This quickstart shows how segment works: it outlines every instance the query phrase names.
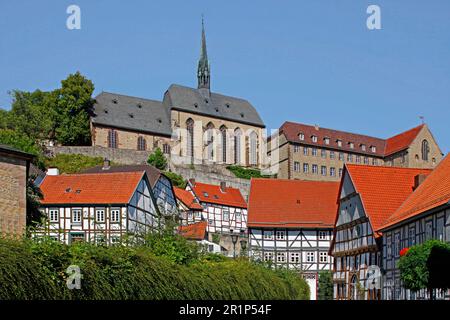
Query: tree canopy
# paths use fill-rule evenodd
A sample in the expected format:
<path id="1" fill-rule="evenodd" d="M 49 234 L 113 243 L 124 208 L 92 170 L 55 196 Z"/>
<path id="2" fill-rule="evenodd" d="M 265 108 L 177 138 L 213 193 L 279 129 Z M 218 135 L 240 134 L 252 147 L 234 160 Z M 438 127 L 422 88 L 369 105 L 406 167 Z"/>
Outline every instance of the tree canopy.
<path id="1" fill-rule="evenodd" d="M 151 154 L 150 155 L 147 161 L 147 163 L 154 166 L 160 170 L 165 170 L 167 167 L 167 160 L 162 152 L 160 148 L 156 148 L 156 150 Z"/>

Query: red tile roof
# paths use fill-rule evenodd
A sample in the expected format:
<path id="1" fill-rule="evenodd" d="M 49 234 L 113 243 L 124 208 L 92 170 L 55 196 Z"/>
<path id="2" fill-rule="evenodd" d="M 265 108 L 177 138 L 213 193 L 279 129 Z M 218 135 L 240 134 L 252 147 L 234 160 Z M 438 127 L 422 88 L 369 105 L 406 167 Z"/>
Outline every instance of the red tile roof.
<path id="1" fill-rule="evenodd" d="M 331 148 L 339 150 L 383 157 L 390 155 L 408 148 L 423 127 L 424 124 L 387 139 L 382 139 L 374 137 L 319 127 L 304 124 L 289 122 L 285 122 L 280 128 L 280 134 L 283 133 L 288 141 L 292 142 Z M 330 138 L 330 144 L 326 145 L 323 138 Z M 299 134 L 304 133 L 305 140 L 299 140 Z M 317 136 L 317 143 L 312 142 L 311 136 Z M 342 147 L 337 146 L 337 140 L 342 140 Z M 376 152 L 372 152 L 370 146 L 376 146 Z M 350 148 L 349 142 L 354 142 L 354 149 Z M 361 150 L 361 145 L 366 145 L 366 151 Z"/>
<path id="2" fill-rule="evenodd" d="M 403 168 L 345 164 L 345 174 L 348 172 L 356 190 L 360 195 L 367 216 L 368 216 L 374 231 L 379 231 L 381 227 L 392 213 L 397 210 L 413 191 L 415 176 L 421 174 L 428 174 L 432 171 L 428 169 Z"/>
<path id="3" fill-rule="evenodd" d="M 192 184 L 193 191 L 201 203 L 203 202 L 219 204 L 227 206 L 243 208 L 247 208 L 247 204 L 242 195 L 239 189 L 230 187 L 226 187 L 224 193 L 221 189 L 220 186 L 196 182 Z"/>
<path id="4" fill-rule="evenodd" d="M 450 201 L 450 157 L 448 154 L 433 171 L 406 200 L 387 220 L 383 227 L 383 228 L 394 225 L 400 222 L 447 203 Z"/>
<path id="5" fill-rule="evenodd" d="M 185 226 L 180 226 L 178 230 L 179 230 L 179 234 L 187 239 L 192 240 L 201 240 L 205 239 L 206 234 L 207 222 L 205 221 L 200 221 L 200 222 L 193 224 Z"/>
<path id="6" fill-rule="evenodd" d="M 339 182 L 326 182 L 295 180 L 273 179 L 252 179 L 249 198 L 248 227 L 275 227 L 332 228 L 334 224 L 334 220 L 337 210 Z"/>
<path id="7" fill-rule="evenodd" d="M 387 156 L 403 150 L 407 148 L 414 140 L 417 136 L 420 131 L 425 125 L 421 125 L 404 132 L 387 139 L 385 148 L 384 155 Z"/>
<path id="8" fill-rule="evenodd" d="M 128 203 L 144 174 L 144 172 L 127 172 L 125 173 L 84 174 L 76 174 L 52 176 L 46 176 L 40 187 L 44 197 L 41 201 L 42 204 L 124 204 Z"/>
<path id="9" fill-rule="evenodd" d="M 177 187 L 174 187 L 175 194 L 177 199 L 190 209 L 197 210 L 203 210 L 203 208 L 196 200 L 196 199 L 192 193 L 187 190 L 182 189 Z"/>

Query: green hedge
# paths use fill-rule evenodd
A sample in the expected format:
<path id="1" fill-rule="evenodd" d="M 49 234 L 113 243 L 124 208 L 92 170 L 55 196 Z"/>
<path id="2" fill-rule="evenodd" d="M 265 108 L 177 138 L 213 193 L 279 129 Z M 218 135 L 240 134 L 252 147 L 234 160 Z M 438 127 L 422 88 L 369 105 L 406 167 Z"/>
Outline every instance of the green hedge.
<path id="1" fill-rule="evenodd" d="M 47 168 L 51 167 L 55 167 L 59 169 L 60 173 L 65 173 L 69 174 L 78 173 L 86 169 L 97 166 L 103 165 L 103 157 L 92 157 L 84 155 L 78 154 L 58 154 L 53 157 L 46 159 L 45 164 Z M 113 163 L 110 165 L 114 165 Z"/>
<path id="2" fill-rule="evenodd" d="M 188 264 L 178 264 L 163 256 L 155 256 L 149 247 L 141 246 L 137 247 L 117 246 L 107 247 L 91 245 L 86 243 L 74 244 L 70 246 L 64 245 L 52 240 L 37 242 L 30 241 L 16 242 L 0 239 L 0 300 L 7 299 L 250 299 L 254 300 L 269 299 L 309 299 L 309 287 L 301 277 L 292 272 L 271 270 L 245 260 L 217 259 L 199 258 Z M 68 290 L 66 286 L 67 275 L 65 271 L 70 264 L 79 266 L 82 274 L 81 289 Z"/>
<path id="3" fill-rule="evenodd" d="M 268 178 L 271 176 L 262 175 L 260 169 L 246 168 L 239 166 L 233 165 L 232 165 L 225 167 L 230 171 L 238 178 L 246 179 L 257 178 Z"/>

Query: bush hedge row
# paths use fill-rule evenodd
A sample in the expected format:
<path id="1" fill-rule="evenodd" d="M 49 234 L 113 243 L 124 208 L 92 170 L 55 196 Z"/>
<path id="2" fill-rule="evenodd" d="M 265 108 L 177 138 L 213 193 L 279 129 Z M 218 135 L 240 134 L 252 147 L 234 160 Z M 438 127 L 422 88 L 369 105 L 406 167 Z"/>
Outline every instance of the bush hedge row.
<path id="1" fill-rule="evenodd" d="M 303 279 L 293 272 L 272 270 L 258 264 L 243 260 L 199 258 L 188 264 L 179 264 L 164 256 L 156 256 L 148 246 L 113 246 L 109 247 L 92 245 L 87 243 L 79 243 L 68 246 L 52 240 L 36 241 L 27 240 L 15 241 L 1 239 L 0 244 L 0 300 L 9 299 L 92 299 L 96 300 L 105 299 L 109 300 L 122 299 L 155 299 L 159 300 L 188 299 L 247 299 L 251 300 L 272 299 L 309 299 L 309 287 Z M 69 290 L 66 285 L 68 275 L 65 271 L 70 264 L 79 266 L 82 274 L 81 288 Z"/>

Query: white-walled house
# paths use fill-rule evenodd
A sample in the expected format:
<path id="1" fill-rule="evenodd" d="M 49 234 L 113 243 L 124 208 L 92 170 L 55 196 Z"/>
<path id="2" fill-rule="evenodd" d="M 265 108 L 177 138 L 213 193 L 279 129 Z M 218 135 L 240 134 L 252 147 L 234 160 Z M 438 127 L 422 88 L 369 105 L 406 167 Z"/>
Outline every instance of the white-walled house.
<path id="1" fill-rule="evenodd" d="M 85 241 L 98 243 L 113 244 L 120 242 L 124 236 L 137 236 L 147 233 L 160 231 L 161 221 L 161 215 L 157 207 L 147 176 L 143 170 L 139 172 L 129 172 L 93 174 L 47 175 L 40 186 L 43 196 L 41 203 L 41 209 L 47 218 L 47 222 L 44 228 L 37 230 L 35 236 L 46 235 L 62 242 L 69 244 L 75 241 Z"/>
<path id="2" fill-rule="evenodd" d="M 332 270 L 333 259 L 328 254 L 337 207 L 337 200 L 339 183 L 335 182 L 271 179 L 252 179 L 249 198 L 248 228 L 249 238 L 249 254 L 252 259 L 262 261 L 271 262 L 274 267 L 298 270 L 306 280 L 310 287 L 310 298 L 315 301 L 318 291 L 318 275 L 321 270 Z"/>

